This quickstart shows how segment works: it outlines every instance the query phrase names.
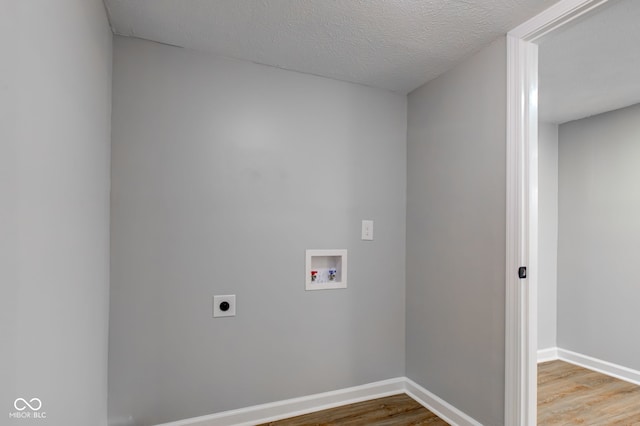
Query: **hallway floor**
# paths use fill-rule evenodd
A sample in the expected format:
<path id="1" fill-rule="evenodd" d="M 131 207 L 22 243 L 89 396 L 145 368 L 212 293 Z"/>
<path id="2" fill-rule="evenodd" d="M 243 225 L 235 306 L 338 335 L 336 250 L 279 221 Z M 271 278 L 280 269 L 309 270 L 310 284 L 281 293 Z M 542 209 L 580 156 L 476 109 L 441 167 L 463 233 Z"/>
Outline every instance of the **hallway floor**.
<path id="1" fill-rule="evenodd" d="M 620 426 L 640 425 L 640 386 L 636 385 L 562 361 L 553 361 L 538 364 L 538 425 L 552 426 L 557 425 L 586 425 L 590 426 L 603 425 L 611 426 L 615 425 Z"/>

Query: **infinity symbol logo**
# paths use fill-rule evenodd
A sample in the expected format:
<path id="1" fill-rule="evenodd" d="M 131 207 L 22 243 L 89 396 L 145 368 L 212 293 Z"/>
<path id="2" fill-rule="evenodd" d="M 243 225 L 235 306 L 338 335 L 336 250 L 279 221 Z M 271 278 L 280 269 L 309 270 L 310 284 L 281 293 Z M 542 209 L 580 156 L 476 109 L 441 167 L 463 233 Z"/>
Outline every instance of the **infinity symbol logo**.
<path id="1" fill-rule="evenodd" d="M 38 398 L 33 398 L 28 402 L 23 398 L 17 398 L 14 402 L 14 406 L 16 410 L 20 411 L 24 411 L 27 407 L 34 411 L 38 411 L 42 406 L 42 401 Z"/>

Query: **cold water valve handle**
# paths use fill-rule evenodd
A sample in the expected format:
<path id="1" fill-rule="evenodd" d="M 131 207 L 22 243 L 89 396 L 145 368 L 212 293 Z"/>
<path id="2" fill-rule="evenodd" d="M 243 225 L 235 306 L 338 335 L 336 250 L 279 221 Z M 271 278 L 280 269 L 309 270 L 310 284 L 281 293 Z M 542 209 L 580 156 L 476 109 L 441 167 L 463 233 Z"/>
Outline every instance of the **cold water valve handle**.
<path id="1" fill-rule="evenodd" d="M 332 269 L 329 270 L 329 280 L 331 281 L 335 281 L 336 275 L 337 270 L 332 268 Z"/>

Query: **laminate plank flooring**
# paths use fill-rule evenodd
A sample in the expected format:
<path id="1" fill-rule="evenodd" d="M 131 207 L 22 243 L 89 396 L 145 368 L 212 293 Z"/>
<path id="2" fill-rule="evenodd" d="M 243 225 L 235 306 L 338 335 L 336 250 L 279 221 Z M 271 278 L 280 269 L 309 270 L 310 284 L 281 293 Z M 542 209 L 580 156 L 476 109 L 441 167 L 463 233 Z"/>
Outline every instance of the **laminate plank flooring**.
<path id="1" fill-rule="evenodd" d="M 272 422 L 261 426 L 356 426 L 360 425 L 383 426 L 407 426 L 412 425 L 447 426 L 448 424 L 414 400 L 405 394 L 391 396 L 362 402 L 308 414 L 283 420 Z"/>
<path id="2" fill-rule="evenodd" d="M 561 361 L 552 361 L 538 364 L 538 425 L 551 426 L 560 425 L 607 426 L 640 426 L 640 386 L 635 385 L 618 379 Z"/>

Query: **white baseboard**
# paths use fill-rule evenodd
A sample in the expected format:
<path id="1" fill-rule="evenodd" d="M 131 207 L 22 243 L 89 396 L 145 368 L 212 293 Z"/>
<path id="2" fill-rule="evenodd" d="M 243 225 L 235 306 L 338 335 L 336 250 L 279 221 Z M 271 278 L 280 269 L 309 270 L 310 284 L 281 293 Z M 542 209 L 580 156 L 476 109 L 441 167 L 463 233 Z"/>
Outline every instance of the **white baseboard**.
<path id="1" fill-rule="evenodd" d="M 568 350 L 558 348 L 558 359 L 595 371 L 635 384 L 640 386 L 640 371 L 595 358 Z"/>
<path id="2" fill-rule="evenodd" d="M 640 371 L 595 358 L 575 352 L 560 348 L 555 347 L 539 350 L 537 354 L 538 363 L 556 360 L 560 360 L 580 366 L 613 377 L 638 385 L 640 385 Z"/>
<path id="3" fill-rule="evenodd" d="M 537 362 L 539 363 L 551 361 L 558 360 L 558 348 L 556 347 L 553 347 L 549 348 L 538 350 L 537 355 Z"/>
<path id="4" fill-rule="evenodd" d="M 404 376 L 387 380 L 349 388 L 270 403 L 234 410 L 161 424 L 155 426 L 251 426 L 301 415 L 322 410 L 378 398 L 405 393 L 453 426 L 481 426 L 480 423 L 440 398 Z"/>
<path id="5" fill-rule="evenodd" d="M 331 408 L 377 398 L 404 393 L 405 389 L 405 379 L 401 377 L 354 387 L 259 405 L 167 423 L 158 426 L 251 426 Z"/>
<path id="6" fill-rule="evenodd" d="M 452 425 L 459 426 L 481 426 L 481 424 L 466 414 L 414 382 L 406 377 L 406 393 L 421 404 L 447 422 Z"/>

